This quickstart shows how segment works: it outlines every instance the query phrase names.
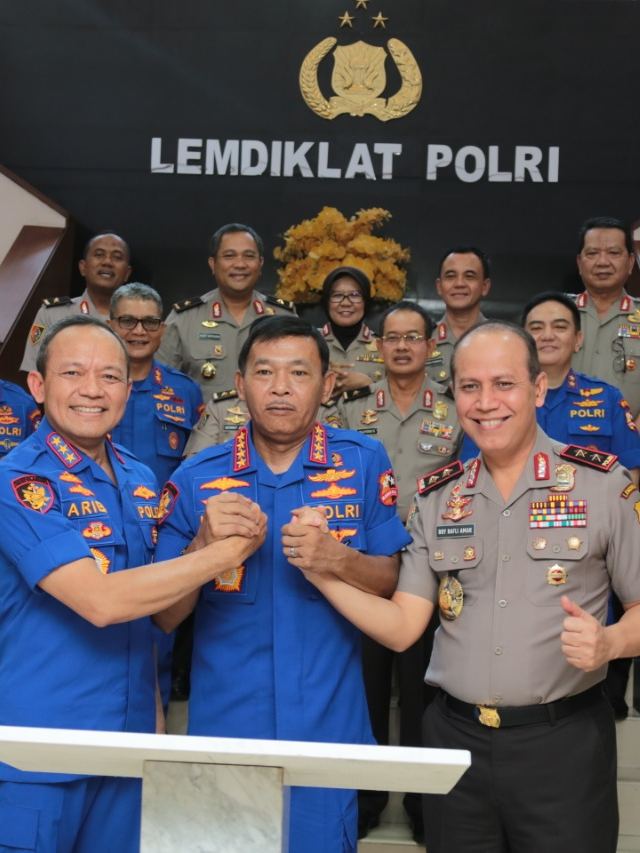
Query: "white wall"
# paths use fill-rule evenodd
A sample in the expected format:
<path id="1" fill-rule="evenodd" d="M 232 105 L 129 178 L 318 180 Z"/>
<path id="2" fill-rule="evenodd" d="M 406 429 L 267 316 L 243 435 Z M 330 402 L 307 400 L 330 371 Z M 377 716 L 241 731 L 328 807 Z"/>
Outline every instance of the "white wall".
<path id="1" fill-rule="evenodd" d="M 61 227 L 65 227 L 65 217 L 5 175 L 0 172 L 0 263 L 2 262 L 24 225 L 31 225 Z"/>

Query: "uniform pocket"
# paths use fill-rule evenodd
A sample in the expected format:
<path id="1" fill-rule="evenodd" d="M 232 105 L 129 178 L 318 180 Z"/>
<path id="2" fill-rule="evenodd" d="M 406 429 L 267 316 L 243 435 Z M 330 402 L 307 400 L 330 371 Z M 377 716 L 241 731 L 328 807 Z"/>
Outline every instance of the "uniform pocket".
<path id="1" fill-rule="evenodd" d="M 527 545 L 528 558 L 525 593 L 528 600 L 536 606 L 558 606 L 562 595 L 567 595 L 579 604 L 584 602 L 586 590 L 586 573 L 581 561 L 588 552 L 588 537 L 583 528 L 575 528 L 565 527 L 533 530 L 528 532 Z"/>

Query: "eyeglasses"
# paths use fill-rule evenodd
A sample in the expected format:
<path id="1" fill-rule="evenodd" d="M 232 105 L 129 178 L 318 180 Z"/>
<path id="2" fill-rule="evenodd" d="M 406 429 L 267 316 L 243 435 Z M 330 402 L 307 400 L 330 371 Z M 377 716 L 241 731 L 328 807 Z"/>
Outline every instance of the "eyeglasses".
<path id="1" fill-rule="evenodd" d="M 402 341 L 406 342 L 409 345 L 417 345 L 425 340 L 425 336 L 415 333 L 400 334 L 398 333 L 389 333 L 391 334 L 381 336 L 381 340 L 385 343 L 391 345 L 397 345 Z"/>
<path id="2" fill-rule="evenodd" d="M 112 318 L 121 329 L 129 330 L 133 330 L 140 324 L 145 331 L 157 331 L 160 327 L 163 319 L 155 317 L 149 317 L 139 318 L 129 315 L 121 315 L 123 316 Z"/>
<path id="3" fill-rule="evenodd" d="M 341 304 L 345 299 L 349 300 L 353 304 L 362 302 L 364 298 L 360 291 L 350 291 L 352 292 L 332 293 L 329 297 L 329 302 L 333 304 Z"/>

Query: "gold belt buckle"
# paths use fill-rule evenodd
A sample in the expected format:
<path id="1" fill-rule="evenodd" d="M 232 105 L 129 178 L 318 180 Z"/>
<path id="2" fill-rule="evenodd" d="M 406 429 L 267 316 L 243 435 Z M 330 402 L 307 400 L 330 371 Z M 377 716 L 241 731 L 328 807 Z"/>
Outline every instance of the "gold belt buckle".
<path id="1" fill-rule="evenodd" d="M 476 707 L 479 713 L 479 721 L 482 725 L 493 728 L 500 728 L 501 724 L 501 721 L 499 713 L 497 709 L 492 707 L 477 705 Z"/>

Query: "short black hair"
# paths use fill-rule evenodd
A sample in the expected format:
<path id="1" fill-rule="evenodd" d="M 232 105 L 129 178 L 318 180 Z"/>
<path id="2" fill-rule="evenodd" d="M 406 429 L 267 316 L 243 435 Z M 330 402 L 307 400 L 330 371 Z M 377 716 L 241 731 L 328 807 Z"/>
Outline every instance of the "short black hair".
<path id="1" fill-rule="evenodd" d="M 244 374 L 250 352 L 254 344 L 263 341 L 274 341 L 289 337 L 300 337 L 314 340 L 318 348 L 323 374 L 329 370 L 329 350 L 323 336 L 317 329 L 298 317 L 285 315 L 268 316 L 255 319 L 250 327 L 249 334 L 240 351 L 238 358 L 238 369 L 240 373 Z"/>
<path id="2" fill-rule="evenodd" d="M 576 331 L 581 331 L 581 316 L 574 300 L 564 293 L 556 291 L 544 291 L 531 298 L 526 304 L 523 309 L 520 322 L 522 327 L 525 327 L 528 315 L 534 308 L 543 303 L 551 301 L 557 302 L 567 308 L 571 313 Z"/>
<path id="3" fill-rule="evenodd" d="M 429 314 L 419 303 L 409 300 L 402 300 L 387 307 L 380 317 L 378 323 L 379 337 L 384 336 L 384 326 L 387 318 L 393 313 L 400 311 L 410 311 L 417 314 L 423 319 L 425 327 L 426 339 L 430 338 L 433 332 L 434 324 Z"/>
<path id="4" fill-rule="evenodd" d="M 233 233 L 241 233 L 246 232 L 253 238 L 256 244 L 260 258 L 264 257 L 264 244 L 262 239 L 252 227 L 239 223 L 229 223 L 222 226 L 214 232 L 209 241 L 209 248 L 210 256 L 215 257 L 219 249 L 222 239 L 226 234 Z"/>
<path id="5" fill-rule="evenodd" d="M 130 247 L 125 239 L 115 231 L 107 228 L 96 233 L 85 243 L 82 254 L 82 258 L 86 259 L 89 251 L 93 243 L 98 239 L 102 237 L 109 236 L 114 237 L 121 241 L 126 250 L 127 258 L 130 262 L 131 256 Z"/>
<path id="6" fill-rule="evenodd" d="M 633 254 L 634 250 L 633 240 L 629 226 L 624 220 L 618 218 L 605 216 L 598 216 L 587 219 L 580 228 L 579 232 L 578 255 L 583 250 L 585 239 L 587 232 L 593 229 L 617 229 L 623 232 L 625 239 L 625 246 L 629 254 Z"/>
<path id="7" fill-rule="evenodd" d="M 50 346 L 52 342 L 58 334 L 68 328 L 86 326 L 94 326 L 107 332 L 117 341 L 125 356 L 127 379 L 129 374 L 129 356 L 125 343 L 110 326 L 94 316 L 78 314 L 66 317 L 49 327 L 44 336 L 36 358 L 36 369 L 44 378 L 46 371 Z"/>
<path id="8" fill-rule="evenodd" d="M 474 326 L 464 332 L 454 346 L 450 363 L 451 382 L 455 382 L 455 376 L 456 368 L 455 364 L 457 352 L 464 341 L 476 333 L 482 331 L 510 331 L 524 342 L 527 353 L 527 367 L 530 380 L 533 384 L 541 371 L 539 358 L 535 341 L 531 335 L 521 326 L 509 321 L 499 320 L 488 320 Z"/>
<path id="9" fill-rule="evenodd" d="M 119 301 L 123 299 L 141 300 L 154 303 L 162 317 L 163 311 L 163 303 L 159 293 L 153 288 L 146 284 L 138 282 L 130 282 L 118 287 L 111 296 L 110 305 L 110 315 L 111 319 L 115 319 L 115 314 Z"/>
<path id="10" fill-rule="evenodd" d="M 482 265 L 484 279 L 490 278 L 491 270 L 490 258 L 484 251 L 477 247 L 469 245 L 459 245 L 447 249 L 442 255 L 438 264 L 438 277 L 441 277 L 442 266 L 447 257 L 452 254 L 473 254 L 479 259 Z"/>

